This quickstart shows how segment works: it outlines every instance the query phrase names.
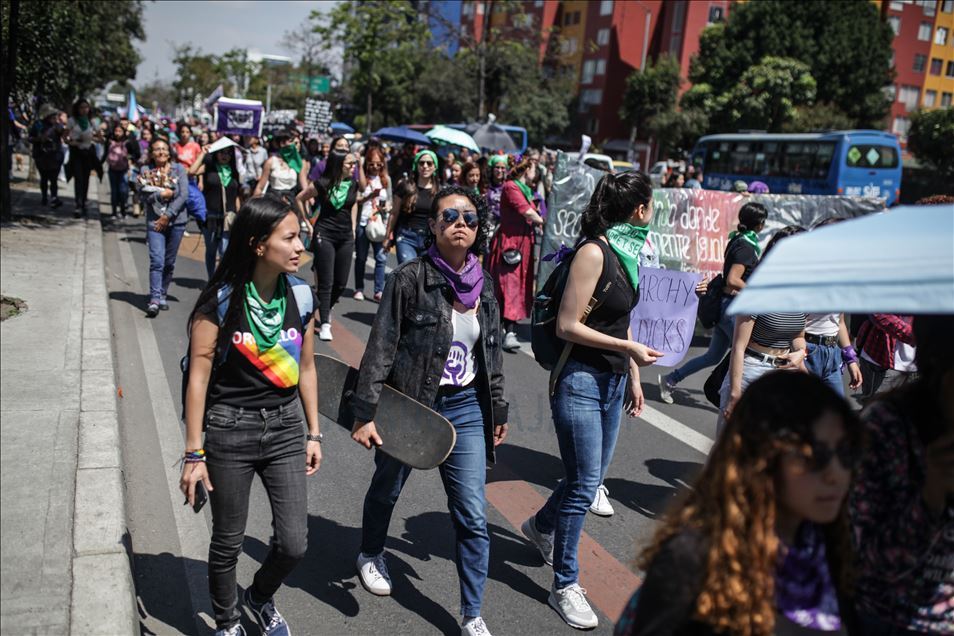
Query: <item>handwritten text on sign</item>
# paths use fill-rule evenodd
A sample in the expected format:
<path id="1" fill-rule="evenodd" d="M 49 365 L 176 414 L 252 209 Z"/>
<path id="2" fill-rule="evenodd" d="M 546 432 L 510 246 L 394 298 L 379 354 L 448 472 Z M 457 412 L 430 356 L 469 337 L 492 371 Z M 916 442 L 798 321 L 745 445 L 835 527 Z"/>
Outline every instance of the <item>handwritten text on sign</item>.
<path id="1" fill-rule="evenodd" d="M 643 267 L 639 271 L 640 298 L 630 317 L 633 339 L 665 354 L 657 363 L 662 366 L 675 366 L 682 360 L 691 343 L 697 314 L 698 298 L 695 293 L 695 287 L 701 279 L 702 274 Z"/>

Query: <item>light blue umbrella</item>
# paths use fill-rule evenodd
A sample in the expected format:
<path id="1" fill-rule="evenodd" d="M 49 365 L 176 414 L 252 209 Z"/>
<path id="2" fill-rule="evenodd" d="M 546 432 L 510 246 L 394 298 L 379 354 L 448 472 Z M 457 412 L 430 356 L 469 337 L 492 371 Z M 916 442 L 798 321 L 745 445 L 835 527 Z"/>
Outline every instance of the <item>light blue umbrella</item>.
<path id="1" fill-rule="evenodd" d="M 885 313 L 906 314 L 933 313 L 954 314 L 954 205 L 894 207 L 886 212 L 849 220 L 790 237 L 780 242 L 755 269 L 744 289 L 727 308 L 730 315 L 793 311 L 813 313 Z"/>
<path id="2" fill-rule="evenodd" d="M 451 128 L 443 125 L 438 125 L 424 134 L 438 144 L 456 146 L 480 153 L 480 148 L 471 135 L 464 131 Z"/>

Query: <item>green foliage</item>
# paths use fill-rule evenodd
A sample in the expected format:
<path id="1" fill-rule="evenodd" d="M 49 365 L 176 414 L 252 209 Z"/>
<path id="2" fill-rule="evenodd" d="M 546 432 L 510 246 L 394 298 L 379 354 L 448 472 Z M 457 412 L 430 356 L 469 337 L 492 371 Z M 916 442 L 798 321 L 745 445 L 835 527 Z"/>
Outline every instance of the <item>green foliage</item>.
<path id="1" fill-rule="evenodd" d="M 659 146 L 659 152 L 661 157 L 686 156 L 690 152 L 698 137 L 704 134 L 708 126 L 709 121 L 705 113 L 697 109 L 688 109 L 678 110 L 672 109 L 660 113 L 652 117 L 647 124 L 647 129 Z"/>
<path id="2" fill-rule="evenodd" d="M 891 59 L 893 34 L 891 28 L 880 20 L 877 7 L 867 0 L 842 0 L 838 2 L 792 2 L 785 0 L 758 0 L 734 5 L 728 22 L 707 28 L 701 35 L 699 52 L 692 60 L 689 76 L 692 83 L 709 85 L 715 111 L 727 109 L 743 114 L 753 112 L 757 119 L 774 110 L 772 104 L 747 109 L 744 97 L 737 94 L 737 85 L 752 67 L 760 65 L 768 57 L 793 59 L 807 65 L 809 75 L 819 81 L 812 100 L 831 105 L 850 119 L 852 127 L 880 127 L 890 105 L 881 89 L 892 81 Z M 732 112 L 714 113 L 712 125 L 726 125 L 734 119 Z M 766 127 L 744 119 L 736 121 L 736 128 Z M 807 84 L 795 92 L 806 93 Z M 776 104 L 784 112 L 787 106 Z"/>
<path id="3" fill-rule="evenodd" d="M 142 19 L 142 5 L 140 0 L 88 0 L 81 2 L 74 0 L 20 2 L 17 39 L 16 76 L 12 93 L 18 101 L 26 101 L 35 94 L 64 108 L 78 96 L 84 96 L 114 80 L 134 79 L 140 57 L 133 44 L 133 40 L 145 40 Z M 9 40 L 9 3 L 4 3 L 2 35 L 5 49 Z"/>
<path id="4" fill-rule="evenodd" d="M 911 126 L 908 133 L 907 146 L 920 162 L 924 163 L 948 178 L 954 177 L 954 122 L 954 109 L 948 108 L 927 111 L 919 110 L 910 116 Z"/>
<path id="5" fill-rule="evenodd" d="M 830 130 L 844 130 L 853 128 L 855 121 L 837 107 L 829 103 L 816 103 L 811 105 L 805 105 L 796 108 L 794 118 L 782 127 L 784 132 L 806 132 Z"/>
<path id="6" fill-rule="evenodd" d="M 759 63 L 748 68 L 734 87 L 729 91 L 716 99 L 717 112 L 712 115 L 712 121 L 722 130 L 749 128 L 777 132 L 795 117 L 796 107 L 812 103 L 816 93 L 816 83 L 807 65 L 792 59 L 767 56 Z"/>
<path id="7" fill-rule="evenodd" d="M 675 108 L 676 100 L 681 82 L 679 62 L 665 54 L 644 70 L 638 69 L 632 72 L 627 79 L 620 114 L 621 118 L 639 130 L 645 127 L 650 119 L 666 111 L 671 111 Z"/>

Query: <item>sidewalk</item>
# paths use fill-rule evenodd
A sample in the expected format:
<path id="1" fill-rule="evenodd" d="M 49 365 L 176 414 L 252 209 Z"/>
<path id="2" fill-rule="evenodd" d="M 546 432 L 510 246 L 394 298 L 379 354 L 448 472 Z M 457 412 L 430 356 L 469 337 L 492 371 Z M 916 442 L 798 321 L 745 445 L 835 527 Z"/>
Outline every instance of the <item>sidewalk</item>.
<path id="1" fill-rule="evenodd" d="M 0 477 L 2 481 L 0 633 L 77 634 L 135 634 L 139 629 L 129 560 L 120 441 L 116 410 L 116 395 L 100 223 L 95 204 L 104 186 L 94 178 L 90 185 L 90 219 L 72 219 L 72 199 L 64 196 L 64 206 L 55 211 L 40 207 L 38 190 L 15 183 L 12 195 L 13 223 L 4 223 L 0 235 L 0 292 L 26 301 L 27 311 L 0 323 Z M 61 195 L 71 194 L 72 186 L 61 184 Z"/>

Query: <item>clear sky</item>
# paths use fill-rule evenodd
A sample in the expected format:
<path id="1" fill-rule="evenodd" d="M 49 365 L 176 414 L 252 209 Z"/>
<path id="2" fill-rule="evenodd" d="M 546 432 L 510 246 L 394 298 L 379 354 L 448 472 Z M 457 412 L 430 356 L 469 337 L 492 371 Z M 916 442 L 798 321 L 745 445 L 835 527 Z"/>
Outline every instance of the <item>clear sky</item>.
<path id="1" fill-rule="evenodd" d="M 141 86 L 155 79 L 170 80 L 174 78 L 174 66 L 172 62 L 173 45 L 189 44 L 205 53 L 220 54 L 233 48 L 256 49 L 265 54 L 290 55 L 280 44 L 285 32 L 293 29 L 306 21 L 312 10 L 326 11 L 337 3 L 333 0 L 315 1 L 249 1 L 233 0 L 199 1 L 156 0 L 144 2 L 144 22 L 146 42 L 136 42 L 143 59 L 138 67 L 135 84 Z"/>

